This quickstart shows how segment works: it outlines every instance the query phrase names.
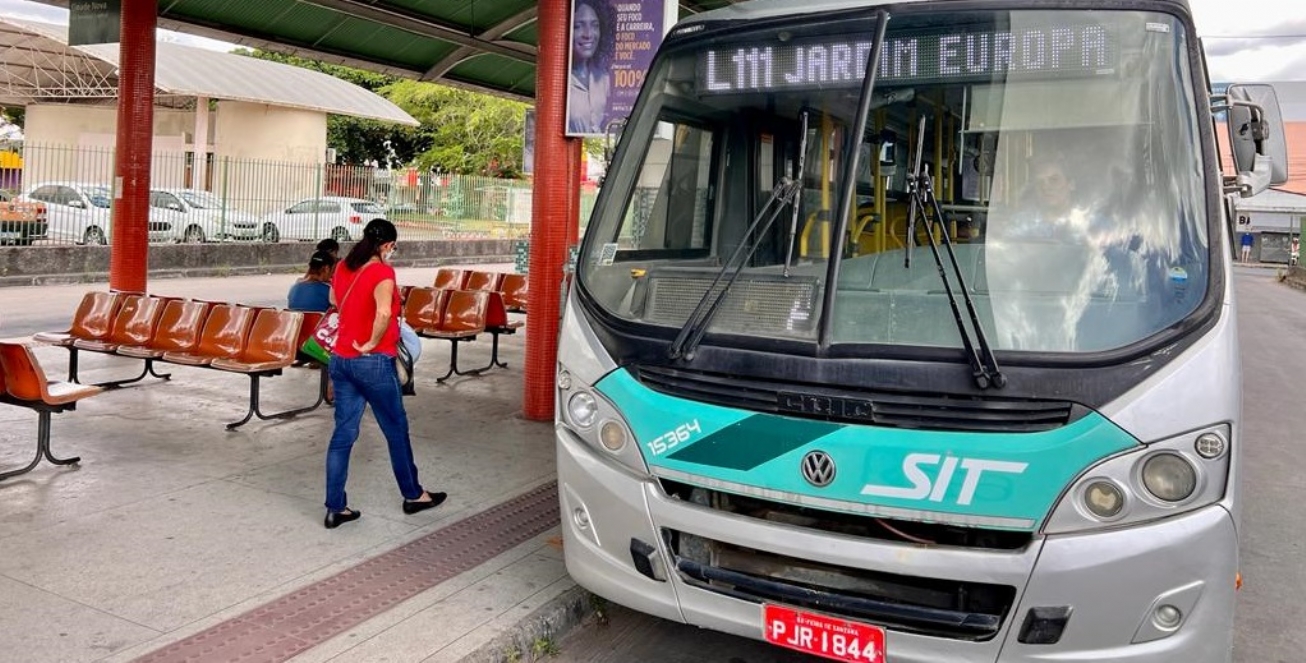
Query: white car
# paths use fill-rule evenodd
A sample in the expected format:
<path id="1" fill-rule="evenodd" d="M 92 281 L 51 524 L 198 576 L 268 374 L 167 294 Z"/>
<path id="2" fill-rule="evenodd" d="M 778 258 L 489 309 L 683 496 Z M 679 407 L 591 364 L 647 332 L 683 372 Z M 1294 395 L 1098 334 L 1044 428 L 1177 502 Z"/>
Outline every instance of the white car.
<path id="1" fill-rule="evenodd" d="M 241 240 L 257 240 L 260 235 L 259 219 L 250 213 L 235 209 L 228 203 L 225 210 L 221 199 L 207 191 L 188 189 L 153 189 L 150 194 L 150 217 L 152 227 L 156 222 L 167 223 L 173 241 L 192 243 L 230 239 Z"/>
<path id="2" fill-rule="evenodd" d="M 47 239 L 62 243 L 73 243 L 93 245 L 106 245 L 111 237 L 111 215 L 112 191 L 108 185 L 82 182 L 58 181 L 38 183 L 17 199 L 21 201 L 38 201 L 46 204 L 48 222 Z M 150 217 L 148 237 L 151 242 L 172 241 L 173 235 L 170 224 Z"/>
<path id="3" fill-rule="evenodd" d="M 20 196 L 18 200 L 43 202 L 46 206 L 48 222 L 47 239 L 62 243 L 107 244 L 109 236 L 111 193 L 109 186 L 77 182 L 44 182 L 34 186 Z"/>
<path id="4" fill-rule="evenodd" d="M 265 241 L 276 242 L 283 239 L 315 241 L 329 237 L 341 242 L 359 240 L 366 225 L 374 219 L 387 219 L 383 208 L 375 202 L 357 198 L 341 197 L 318 197 L 299 201 L 282 211 L 269 214 L 262 219 L 262 236 Z"/>

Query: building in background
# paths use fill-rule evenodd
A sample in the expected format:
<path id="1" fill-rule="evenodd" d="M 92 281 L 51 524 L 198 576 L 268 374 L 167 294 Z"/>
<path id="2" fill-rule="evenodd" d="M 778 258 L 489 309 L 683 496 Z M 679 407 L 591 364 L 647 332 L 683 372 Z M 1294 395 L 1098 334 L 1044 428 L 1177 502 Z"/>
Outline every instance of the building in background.
<path id="1" fill-rule="evenodd" d="M 153 186 L 202 189 L 247 202 L 248 212 L 263 213 L 324 190 L 323 166 L 332 162 L 327 147 L 327 115 L 338 114 L 415 126 L 419 123 L 390 101 L 363 88 L 319 72 L 250 57 L 160 41 L 156 50 Z M 0 17 L 0 105 L 25 108 L 21 187 L 28 187 L 37 181 L 68 180 L 110 184 L 112 177 L 117 115 L 116 111 L 118 43 L 68 47 L 66 26 Z M 232 170 L 223 165 L 237 159 L 243 166 Z M 1 185 L 15 189 L 7 176 Z"/>

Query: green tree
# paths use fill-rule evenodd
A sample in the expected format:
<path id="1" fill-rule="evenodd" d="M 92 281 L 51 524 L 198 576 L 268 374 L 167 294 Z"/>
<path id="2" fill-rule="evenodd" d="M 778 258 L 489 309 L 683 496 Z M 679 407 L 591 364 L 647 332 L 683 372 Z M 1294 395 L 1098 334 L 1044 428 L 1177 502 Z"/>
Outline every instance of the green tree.
<path id="1" fill-rule="evenodd" d="M 423 169 L 436 168 L 444 172 L 510 177 L 520 176 L 522 169 L 523 126 L 526 104 L 437 84 L 406 80 L 401 80 L 383 88 L 384 95 L 419 121 L 431 140 L 430 146 L 416 157 L 415 165 Z"/>
<path id="2" fill-rule="evenodd" d="M 14 125 L 20 129 L 24 128 L 25 122 L 25 106 L 0 107 L 0 120 L 6 123 Z"/>

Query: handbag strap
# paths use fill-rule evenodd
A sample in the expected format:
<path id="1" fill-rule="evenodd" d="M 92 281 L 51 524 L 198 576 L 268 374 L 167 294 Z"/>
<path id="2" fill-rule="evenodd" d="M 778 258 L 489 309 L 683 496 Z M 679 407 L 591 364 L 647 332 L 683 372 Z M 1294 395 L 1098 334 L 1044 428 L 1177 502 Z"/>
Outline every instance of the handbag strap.
<path id="1" fill-rule="evenodd" d="M 341 301 L 336 306 L 337 310 L 340 310 L 355 286 L 360 279 L 364 271 L 373 264 L 370 260 L 355 274 L 354 278 Z"/>

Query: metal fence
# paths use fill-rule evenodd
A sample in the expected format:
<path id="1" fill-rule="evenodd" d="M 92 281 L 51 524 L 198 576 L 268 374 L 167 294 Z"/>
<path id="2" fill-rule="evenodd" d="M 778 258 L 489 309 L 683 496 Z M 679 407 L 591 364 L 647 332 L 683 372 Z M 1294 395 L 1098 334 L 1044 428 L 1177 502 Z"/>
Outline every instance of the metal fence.
<path id="1" fill-rule="evenodd" d="M 321 238 L 356 239 L 366 221 L 382 215 L 399 225 L 403 236 L 416 239 L 528 238 L 531 216 L 531 183 L 527 181 L 393 169 L 247 159 L 210 155 L 198 169 L 192 152 L 158 152 L 152 156 L 150 242 L 241 240 L 246 242 Z M 113 197 L 114 152 L 112 148 L 14 143 L 0 146 L 0 188 L 11 197 L 42 202 L 47 210 L 46 231 L 42 237 L 35 218 L 28 224 L 5 223 L 0 238 L 6 244 L 103 243 L 111 237 L 110 205 Z M 592 187 L 582 191 L 581 222 L 587 222 L 595 194 Z M 327 197 L 355 198 L 374 205 L 319 201 Z"/>

